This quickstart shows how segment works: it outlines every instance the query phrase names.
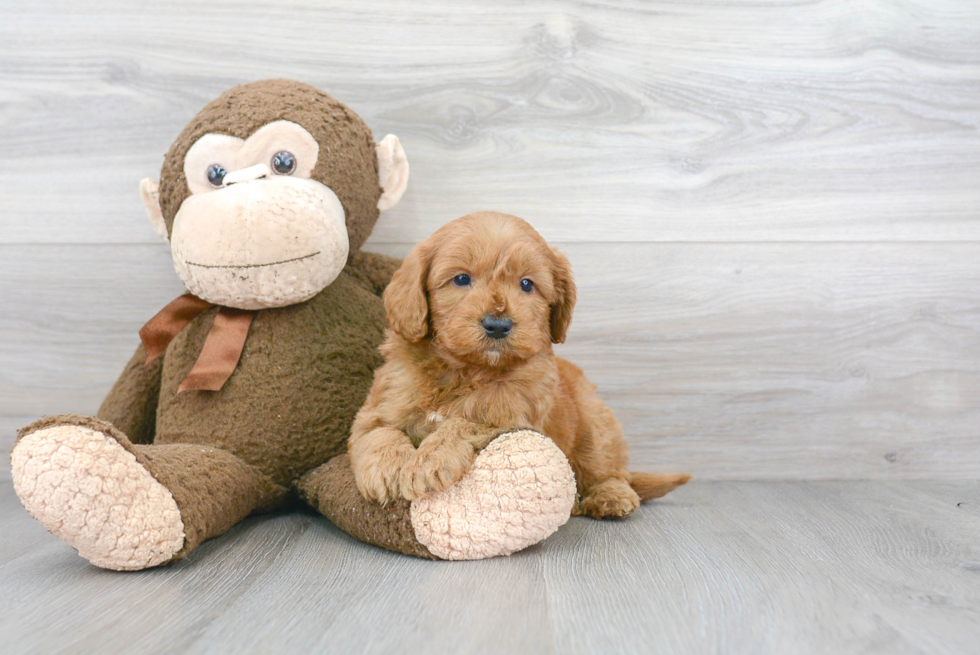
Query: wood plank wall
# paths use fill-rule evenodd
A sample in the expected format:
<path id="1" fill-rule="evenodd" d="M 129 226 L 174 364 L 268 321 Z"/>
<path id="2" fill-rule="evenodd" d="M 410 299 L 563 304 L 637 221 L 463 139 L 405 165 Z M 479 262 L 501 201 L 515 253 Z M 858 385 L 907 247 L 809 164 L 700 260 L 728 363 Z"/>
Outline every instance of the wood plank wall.
<path id="1" fill-rule="evenodd" d="M 444 222 L 473 210 L 496 209 L 524 216 L 571 258 L 582 293 L 568 343 L 559 352 L 582 365 L 621 418 L 631 442 L 635 468 L 681 469 L 714 479 L 977 478 L 980 458 L 980 5 L 970 0 L 503 2 L 432 0 L 369 2 L 46 2 L 4 3 L 0 17 L 0 445 L 10 445 L 14 427 L 45 413 L 94 411 L 137 342 L 137 328 L 182 288 L 137 199 L 139 179 L 156 175 L 172 140 L 201 106 L 228 87 L 258 78 L 285 77 L 311 82 L 350 104 L 380 136 L 398 133 L 412 162 L 412 180 L 401 206 L 382 216 L 368 248 L 400 256 Z"/>

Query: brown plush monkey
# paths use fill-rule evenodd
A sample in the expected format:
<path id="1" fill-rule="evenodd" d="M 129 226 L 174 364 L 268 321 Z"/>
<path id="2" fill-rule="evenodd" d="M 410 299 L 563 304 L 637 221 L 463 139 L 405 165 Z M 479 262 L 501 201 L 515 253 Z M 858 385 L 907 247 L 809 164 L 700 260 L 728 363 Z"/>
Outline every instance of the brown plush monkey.
<path id="1" fill-rule="evenodd" d="M 407 184 L 408 164 L 397 138 L 390 135 L 376 145 L 368 126 L 346 106 L 313 87 L 283 79 L 236 86 L 209 104 L 187 126 L 167 153 L 159 185 L 146 179 L 140 187 L 154 226 L 170 241 L 176 270 L 191 293 L 172 302 L 143 328 L 141 344 L 95 417 L 68 415 L 46 417 L 20 430 L 11 458 L 15 489 L 26 508 L 47 528 L 98 567 L 132 571 L 175 561 L 252 513 L 271 510 L 301 497 L 362 540 L 422 557 L 460 558 L 452 543 L 479 543 L 462 556 L 489 556 L 513 551 L 514 533 L 503 539 L 458 519 L 475 496 L 486 498 L 487 485 L 471 480 L 445 498 L 421 507 L 404 502 L 381 506 L 359 497 L 344 453 L 350 425 L 370 386 L 386 324 L 380 295 L 399 262 L 360 251 L 381 211 L 397 204 Z M 538 541 L 567 520 L 567 509 L 555 509 L 555 498 L 532 498 L 494 524 L 513 533 L 524 524 L 536 524 L 518 547 Z M 537 449 L 539 465 L 563 475 L 568 463 L 548 459 L 548 439 L 517 433 L 477 463 L 488 471 L 515 454 Z M 500 495 L 528 493 L 516 481 L 493 488 Z"/>

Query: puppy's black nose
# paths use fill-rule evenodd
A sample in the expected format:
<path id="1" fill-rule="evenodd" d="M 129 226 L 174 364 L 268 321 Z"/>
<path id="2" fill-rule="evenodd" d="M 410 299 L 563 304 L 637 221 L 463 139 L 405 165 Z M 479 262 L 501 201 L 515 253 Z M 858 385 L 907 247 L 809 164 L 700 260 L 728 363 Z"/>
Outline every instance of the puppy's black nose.
<path id="1" fill-rule="evenodd" d="M 509 318 L 504 318 L 492 317 L 488 315 L 482 319 L 482 324 L 488 336 L 493 339 L 501 339 L 506 337 L 513 327 L 513 321 Z"/>

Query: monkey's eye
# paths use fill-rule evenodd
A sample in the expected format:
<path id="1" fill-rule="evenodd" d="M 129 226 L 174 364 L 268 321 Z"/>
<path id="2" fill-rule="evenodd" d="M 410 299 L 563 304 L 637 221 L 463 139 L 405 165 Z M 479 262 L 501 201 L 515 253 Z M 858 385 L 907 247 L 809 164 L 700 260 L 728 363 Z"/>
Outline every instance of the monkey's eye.
<path id="1" fill-rule="evenodd" d="M 529 293 L 534 290 L 534 284 L 532 280 L 526 278 L 521 280 L 520 284 L 522 291 Z"/>
<path id="2" fill-rule="evenodd" d="M 470 276 L 466 274 L 461 274 L 454 277 L 452 281 L 456 286 L 461 287 L 470 286 L 471 282 Z"/>
<path id="3" fill-rule="evenodd" d="M 221 188 L 224 178 L 227 174 L 227 170 L 220 164 L 211 164 L 207 170 L 207 175 L 210 185 L 215 188 Z"/>
<path id="4" fill-rule="evenodd" d="M 296 160 L 293 154 L 287 151 L 280 151 L 273 156 L 271 163 L 273 170 L 280 175 L 290 175 L 296 170 Z"/>

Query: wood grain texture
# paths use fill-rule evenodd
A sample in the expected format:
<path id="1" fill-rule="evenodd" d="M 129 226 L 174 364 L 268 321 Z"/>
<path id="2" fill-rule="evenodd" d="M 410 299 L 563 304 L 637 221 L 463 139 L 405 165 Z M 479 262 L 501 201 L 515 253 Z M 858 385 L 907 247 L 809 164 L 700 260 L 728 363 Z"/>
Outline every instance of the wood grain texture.
<path id="1" fill-rule="evenodd" d="M 565 355 L 584 366 L 627 427 L 636 467 L 685 469 L 707 478 L 971 478 L 980 461 L 976 243 L 980 242 L 980 5 L 962 0 L 728 2 L 509 2 L 381 1 L 362 8 L 336 2 L 136 4 L 102 0 L 93 4 L 47 1 L 3 7 L 0 34 L 0 301 L 0 440 L 10 440 L 14 423 L 48 412 L 93 412 L 134 346 L 137 327 L 182 289 L 138 202 L 137 181 L 156 172 L 172 139 L 203 104 L 233 84 L 274 75 L 302 79 L 335 93 L 362 114 L 377 133 L 399 133 L 412 161 L 412 183 L 402 204 L 380 220 L 369 248 L 401 255 L 445 221 L 477 209 L 496 208 L 523 215 L 571 255 L 583 296 Z"/>
<path id="2" fill-rule="evenodd" d="M 142 214 L 136 190 L 142 176 L 155 176 L 170 142 L 203 104 L 234 84 L 269 77 L 295 77 L 329 90 L 362 114 L 378 137 L 390 131 L 401 136 L 413 166 L 408 196 L 375 233 L 381 242 L 417 242 L 451 218 L 480 209 L 499 209 L 533 219 L 549 239 L 565 241 L 980 240 L 980 159 L 980 4 L 966 0 L 817 0 L 798 2 L 496 2 L 428 0 L 371 2 L 370 8 L 337 1 L 136 3 L 104 0 L 88 4 L 60 0 L 6 5 L 0 28 L 0 138 L 6 155 L 0 162 L 0 243 L 155 242 L 150 226 L 130 220 Z"/>
<path id="3" fill-rule="evenodd" d="M 974 290 L 980 287 L 980 247 L 976 244 L 561 244 L 574 268 L 581 293 L 567 342 L 557 352 L 582 367 L 624 424 L 635 469 L 685 470 L 710 479 L 975 478 L 980 465 L 980 307 Z M 0 416 L 22 417 L 61 412 L 93 413 L 136 346 L 138 327 L 180 291 L 166 246 L 124 245 L 0 245 L 0 288 L 9 310 L 0 316 Z M 404 255 L 409 245 L 378 244 L 389 254 Z"/>
<path id="4" fill-rule="evenodd" d="M 791 484 L 717 484 L 688 490 L 682 510 L 677 501 L 640 525 L 617 524 L 612 537 L 607 525 L 576 521 L 582 540 L 565 553 L 569 559 L 545 564 L 555 599 L 550 606 L 556 625 L 576 622 L 578 632 L 588 634 L 592 652 L 642 652 L 642 644 L 657 645 L 646 652 L 763 653 L 858 652 L 909 653 L 970 652 L 980 624 L 975 611 L 980 585 L 969 569 L 976 560 L 974 519 L 918 491 L 914 483 Z M 558 652 L 575 648 L 577 633 L 558 633 Z M 588 545 L 602 533 L 601 558 Z M 620 571 L 631 571 L 631 579 L 624 584 Z"/>
<path id="5" fill-rule="evenodd" d="M 793 653 L 960 655 L 973 651 L 980 636 L 980 552 L 977 545 L 980 517 L 956 504 L 979 498 L 977 482 L 692 483 L 664 499 L 645 506 L 624 523 L 576 518 L 541 545 L 508 558 L 458 563 L 419 561 L 355 542 L 320 517 L 301 512 L 252 518 L 173 567 L 123 575 L 95 569 L 30 519 L 14 497 L 7 478 L 0 483 L 0 638 L 5 653 L 127 652 L 136 655 L 155 653 L 391 653 L 743 653 L 759 655 Z"/>

